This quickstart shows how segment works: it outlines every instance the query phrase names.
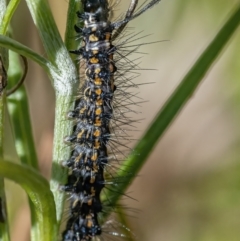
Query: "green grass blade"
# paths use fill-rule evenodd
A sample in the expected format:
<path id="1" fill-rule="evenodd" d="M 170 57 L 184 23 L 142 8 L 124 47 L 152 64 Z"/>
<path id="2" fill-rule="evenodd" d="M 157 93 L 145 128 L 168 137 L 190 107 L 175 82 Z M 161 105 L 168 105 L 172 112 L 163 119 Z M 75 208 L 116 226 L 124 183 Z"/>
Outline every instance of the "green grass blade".
<path id="1" fill-rule="evenodd" d="M 29 166 L 37 170 L 38 170 L 38 161 L 35 148 L 34 143 L 32 132 L 32 128 L 31 124 L 29 111 L 28 102 L 26 91 L 23 84 L 16 92 L 10 95 L 7 99 L 7 104 L 11 121 L 11 125 L 14 132 L 16 150 L 21 163 Z M 8 90 L 15 86 L 22 76 L 22 69 L 19 60 L 19 56 L 10 50 L 9 55 L 9 59 L 10 61 L 8 73 Z M 34 206 L 29 198 L 29 202 L 31 213 L 31 220 L 32 224 L 31 231 L 31 241 L 40 241 L 41 233 L 40 235 L 41 226 L 37 220 Z"/>
<path id="2" fill-rule="evenodd" d="M 68 159 L 71 152 L 71 147 L 66 145 L 63 141 L 63 137 L 69 135 L 72 130 L 72 123 L 66 120 L 66 113 L 74 106 L 69 103 L 73 103 L 72 96 L 71 98 L 59 95 L 56 95 L 56 107 L 55 111 L 56 115 L 55 114 L 54 147 L 53 157 L 52 176 L 50 184 L 52 192 L 53 192 L 56 204 L 57 216 L 58 227 L 60 228 L 61 221 L 64 209 L 65 197 L 65 192 L 59 192 L 59 185 L 65 184 L 67 180 L 67 176 L 68 172 L 67 169 L 62 167 L 61 162 Z"/>
<path id="3" fill-rule="evenodd" d="M 15 143 L 17 152 L 20 159 L 22 163 L 32 167 L 38 170 L 38 163 L 33 137 L 31 124 L 29 110 L 28 101 L 26 91 L 23 84 L 18 90 L 7 98 L 7 102 L 10 116 L 15 137 Z M 9 81 L 8 87 L 11 88 L 16 85 L 19 80 L 22 76 L 22 69 L 18 57 L 16 53 L 10 51 L 10 63 L 8 73 L 8 83 Z"/>
<path id="4" fill-rule="evenodd" d="M 39 230 L 38 235 L 40 236 L 36 238 L 36 240 L 47 241 L 52 241 L 57 240 L 56 225 L 56 214 L 54 200 L 52 193 L 50 190 L 48 181 L 44 178 L 36 171 L 28 166 L 15 164 L 11 162 L 7 161 L 0 160 L 1 161 L 0 176 L 11 180 L 19 184 L 27 193 L 34 207 L 35 215 L 37 221 L 39 226 Z"/>
<path id="5" fill-rule="evenodd" d="M 20 159 L 22 163 L 26 164 L 38 170 L 38 163 L 32 134 L 30 118 L 28 110 L 28 106 L 25 88 L 22 86 L 18 91 L 11 95 L 8 99 L 8 106 L 10 110 L 10 116 L 12 121 L 14 132 L 16 149 Z M 18 58 L 16 54 L 12 52 L 10 62 L 10 66 L 8 72 L 8 88 L 10 85 L 10 88 L 18 82 L 22 75 L 21 70 L 20 64 Z M 39 221 L 37 217 L 34 206 L 29 198 L 29 203 L 31 211 L 31 218 L 32 224 L 31 233 L 32 241 L 41 241 L 42 234 L 41 233 L 41 227 L 42 225 Z M 0 28 L 1 34 L 5 35 L 7 31 L 10 21 L 19 3 L 19 0 L 11 0 L 7 8 Z M 32 58 L 36 60 L 37 59 L 41 66 L 44 67 L 47 72 L 50 73 L 49 69 L 50 65 L 47 60 L 38 55 L 21 44 L 17 45 L 15 41 L 11 39 L 6 40 L 10 42 L 11 46 L 18 47 L 18 50 L 24 51 L 23 55 L 31 53 L 28 57 L 32 54 Z"/>
<path id="6" fill-rule="evenodd" d="M 111 205 L 115 204 L 135 177 L 138 172 L 155 146 L 159 139 L 163 134 L 186 103 L 192 96 L 194 92 L 221 52 L 221 51 L 227 44 L 230 38 L 236 30 L 240 23 L 240 5 L 238 5 L 237 10 L 232 15 L 206 49 L 183 79 L 180 84 L 157 115 L 150 127 L 135 147 L 134 152 L 129 156 L 120 169 L 117 174 L 118 179 L 124 178 L 125 182 L 120 182 L 114 190 L 108 190 L 105 192 L 104 199 L 107 203 L 107 200 L 111 200 Z M 110 213 L 106 213 L 104 215 L 106 216 Z M 138 155 L 135 153 L 141 153 Z"/>
<path id="7" fill-rule="evenodd" d="M 11 20 L 14 13 L 17 8 L 18 4 L 19 4 L 20 0 L 11 0 L 8 5 L 5 12 L 4 17 L 3 17 L 0 29 L 0 34 L 5 35 L 6 35 L 7 31 L 9 25 Z"/>

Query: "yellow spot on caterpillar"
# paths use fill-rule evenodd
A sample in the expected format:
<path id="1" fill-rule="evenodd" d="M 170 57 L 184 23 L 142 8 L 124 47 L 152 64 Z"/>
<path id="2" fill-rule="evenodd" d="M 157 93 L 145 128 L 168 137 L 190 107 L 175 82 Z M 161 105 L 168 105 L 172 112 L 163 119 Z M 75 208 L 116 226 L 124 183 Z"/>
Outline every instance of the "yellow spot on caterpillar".
<path id="1" fill-rule="evenodd" d="M 98 77 L 94 79 L 96 80 L 94 81 L 95 85 L 102 85 L 102 82 L 100 78 Z"/>
<path id="2" fill-rule="evenodd" d="M 82 136 L 84 133 L 84 129 L 78 133 L 77 136 L 78 139 L 82 138 Z"/>
<path id="3" fill-rule="evenodd" d="M 99 39 L 96 35 L 92 34 L 89 36 L 89 40 L 92 42 L 95 42 L 99 40 Z"/>
<path id="4" fill-rule="evenodd" d="M 82 114 L 85 112 L 86 108 L 87 107 L 82 107 L 84 108 L 80 109 L 79 113 Z"/>
<path id="5" fill-rule="evenodd" d="M 96 115 L 100 115 L 102 112 L 102 108 L 97 108 L 95 112 Z"/>
<path id="6" fill-rule="evenodd" d="M 97 152 L 94 152 L 91 158 L 92 161 L 96 161 L 98 157 Z"/>
<path id="7" fill-rule="evenodd" d="M 94 187 L 91 187 L 91 192 L 94 196 L 95 193 L 95 191 Z"/>
<path id="8" fill-rule="evenodd" d="M 111 36 L 111 34 L 110 33 L 106 33 L 105 37 L 106 35 L 106 40 L 110 40 Z"/>
<path id="9" fill-rule="evenodd" d="M 96 179 L 95 180 L 95 176 L 93 176 L 90 181 L 90 183 L 94 183 Z"/>
<path id="10" fill-rule="evenodd" d="M 92 199 L 89 199 L 87 203 L 88 203 L 89 206 L 93 205 L 92 204 Z"/>
<path id="11" fill-rule="evenodd" d="M 101 70 L 100 68 L 96 68 L 94 72 L 96 73 L 94 74 L 98 74 L 102 71 Z"/>
<path id="12" fill-rule="evenodd" d="M 103 105 L 103 101 L 104 100 L 100 99 L 96 101 L 96 105 L 98 106 Z"/>
<path id="13" fill-rule="evenodd" d="M 94 92 L 98 95 L 101 95 L 102 91 L 101 89 L 98 89 Z"/>
<path id="14" fill-rule="evenodd" d="M 109 67 L 109 69 L 111 73 L 114 72 L 114 68 L 112 64 L 110 62 Z"/>
<path id="15" fill-rule="evenodd" d="M 99 140 L 95 140 L 94 148 L 95 147 L 97 149 L 99 149 L 101 146 Z"/>
<path id="16" fill-rule="evenodd" d="M 87 227 L 90 228 L 94 225 L 93 224 L 92 220 L 88 220 L 87 223 Z"/>
<path id="17" fill-rule="evenodd" d="M 100 60 L 95 57 L 91 58 L 89 59 L 91 60 L 89 60 L 91 64 L 97 64 L 99 61 Z"/>
<path id="18" fill-rule="evenodd" d="M 94 134 L 95 137 L 99 137 L 101 135 L 101 131 L 98 129 L 96 129 L 94 133 Z"/>
<path id="19" fill-rule="evenodd" d="M 94 125 L 97 126 L 101 126 L 102 124 L 102 123 L 100 118 L 96 118 Z"/>

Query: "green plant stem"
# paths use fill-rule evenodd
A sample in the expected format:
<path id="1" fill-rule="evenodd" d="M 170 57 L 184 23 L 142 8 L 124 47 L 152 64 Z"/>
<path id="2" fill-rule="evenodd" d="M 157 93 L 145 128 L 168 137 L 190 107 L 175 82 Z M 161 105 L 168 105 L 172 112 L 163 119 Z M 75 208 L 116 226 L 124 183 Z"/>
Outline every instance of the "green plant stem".
<path id="1" fill-rule="evenodd" d="M 38 163 L 36 154 L 32 135 L 30 118 L 28 110 L 28 105 L 26 95 L 23 85 L 18 91 L 13 94 L 8 99 L 8 106 L 10 110 L 10 115 L 13 125 L 14 132 L 15 136 L 15 145 L 21 162 L 27 164 L 33 168 L 38 169 Z M 15 50 L 23 54 L 31 57 L 39 63 L 48 73 L 52 72 L 48 69 L 52 67 L 49 62 L 26 47 L 7 37 L 1 36 L 3 42 L 7 48 Z M 16 54 L 12 54 L 10 68 L 8 72 L 8 85 L 12 86 L 16 84 L 21 77 L 21 70 L 18 59 Z M 31 233 L 32 241 L 41 241 L 41 232 L 41 223 L 37 222 L 39 221 L 36 215 L 35 208 L 31 200 L 29 198 L 29 203 L 31 211 L 31 218 L 32 224 Z M 19 2 L 19 1 L 12 0 L 9 4 L 3 19 L 1 27 L 1 34 L 5 35 L 11 18 Z M 22 126 L 22 128 L 18 127 Z"/>
<path id="2" fill-rule="evenodd" d="M 56 214 L 54 200 L 53 196 L 49 188 L 49 184 L 47 180 L 43 178 L 40 174 L 33 169 L 25 165 L 20 165 L 7 161 L 3 161 L 1 158 L 1 163 L 0 176 L 11 180 L 19 184 L 27 193 L 31 201 L 34 206 L 34 214 L 39 225 L 39 231 L 36 233 L 41 236 L 35 238 L 36 240 L 47 241 L 52 241 L 57 240 L 56 225 Z M 35 225 L 33 222 L 33 226 Z"/>
<path id="3" fill-rule="evenodd" d="M 6 98 L 5 91 L 3 88 L 0 93 L 0 157 L 4 158 L 3 157 L 3 149 L 4 131 L 4 122 L 5 108 Z M 0 71 L 1 87 L 3 87 L 5 81 L 6 82 L 7 75 L 6 77 L 6 71 L 5 66 L 6 64 L 3 59 L 6 59 L 6 56 L 4 56 L 6 53 L 4 49 L 2 48 L 0 48 Z M 0 19 L 1 21 L 1 17 Z"/>
<path id="4" fill-rule="evenodd" d="M 3 241 L 9 241 L 10 239 L 8 223 L 7 215 L 6 198 L 4 187 L 4 180 L 1 176 L 0 179 L 0 213 L 1 217 L 0 226 L 0 240 Z M 0 159 L 2 160 L 4 157 L 4 123 L 5 117 L 6 97 L 5 90 L 2 90 L 2 93 L 0 93 Z M 8 66 L 8 51 L 5 49 L 1 47 L 0 50 L 0 76 L 2 83 L 6 80 L 7 76 L 6 75 L 6 70 Z M 4 0 L 0 0 L 0 30 L 2 25 L 2 20 L 6 10 L 6 1 Z M 0 161 L 0 170 L 2 165 Z"/>
<path id="5" fill-rule="evenodd" d="M 63 208 L 64 194 L 59 192 L 59 184 L 64 184 L 68 173 L 60 167 L 60 162 L 68 158 L 70 154 L 70 146 L 68 149 L 63 143 L 63 137 L 70 133 L 71 125 L 65 120 L 65 116 L 70 107 L 73 103 L 72 98 L 76 89 L 76 85 L 78 77 L 76 69 L 72 62 L 67 50 L 64 45 L 58 31 L 48 4 L 46 0 L 26 0 L 28 6 L 33 19 L 36 26 L 39 31 L 39 34 L 48 57 L 49 61 L 47 61 L 43 58 L 26 47 L 13 40 L 4 38 L 0 38 L 1 45 L 27 57 L 29 57 L 40 64 L 52 78 L 56 93 L 56 119 L 54 140 L 53 162 L 51 187 L 53 191 L 57 207 L 57 216 L 58 224 L 60 224 Z M 38 232 L 42 236 L 43 229 Z"/>
<path id="6" fill-rule="evenodd" d="M 72 95 L 77 83 L 77 74 L 76 69 L 62 40 L 53 18 L 50 8 L 46 0 L 26 0 L 29 9 L 32 16 L 34 22 L 37 28 L 45 50 L 48 56 L 49 61 L 56 67 L 59 71 L 58 75 L 52 75 L 54 87 L 56 92 L 60 92 L 62 96 L 63 95 Z"/>
<path id="7" fill-rule="evenodd" d="M 0 158 L 3 158 L 4 156 L 4 126 L 5 114 L 6 96 L 5 89 L 1 89 L 3 90 L 0 93 Z M 4 51 L 0 51 L 0 77 L 2 83 L 4 83 L 5 82 L 7 77 L 5 71 L 4 64 L 2 60 L 2 56 L 1 52 L 3 52 Z"/>
<path id="8" fill-rule="evenodd" d="M 61 162 L 68 159 L 70 155 L 71 151 L 71 147 L 66 145 L 63 141 L 63 137 L 70 134 L 72 130 L 72 126 L 70 122 L 66 120 L 66 114 L 73 106 L 73 101 L 71 96 L 63 96 L 56 94 L 56 99 L 55 122 L 54 145 L 55 146 L 53 154 L 53 166 L 52 170 L 51 189 L 54 194 L 56 205 L 57 215 L 58 229 L 60 226 L 63 212 L 65 197 L 65 193 L 59 191 L 59 186 L 65 184 L 67 179 L 67 169 L 62 167 Z"/>
<path id="9" fill-rule="evenodd" d="M 39 34 L 49 60 L 57 66 L 59 64 L 55 61 L 59 58 L 62 58 L 62 53 L 63 55 L 65 50 L 67 53 L 66 48 L 64 51 L 64 46 L 59 32 L 58 30 L 51 11 L 48 2 L 45 0 L 26 0 L 29 9 L 34 22 L 34 23 L 39 31 Z"/>
<path id="10" fill-rule="evenodd" d="M 212 66 L 214 62 L 228 42 L 230 38 L 236 30 L 240 23 L 240 6 L 239 4 L 236 10 L 218 33 L 187 74 L 183 79 L 180 84 L 162 108 L 149 128 L 141 139 L 134 148 L 134 153 L 131 154 L 123 164 L 117 174 L 117 178 L 126 180 L 126 174 L 127 176 L 127 181 L 123 182 L 119 182 L 115 189 L 105 191 L 104 198 L 103 196 L 104 201 L 110 200 L 112 205 L 114 206 L 136 175 L 142 166 L 160 138 L 186 103 L 193 95 L 194 92 L 199 85 L 201 81 Z M 108 217 L 109 212 L 104 213 L 104 217 Z M 140 153 L 139 155 L 135 153 Z"/>
<path id="11" fill-rule="evenodd" d="M 50 61 L 59 71 L 57 76 L 52 75 L 54 82 L 54 86 L 56 93 L 56 106 L 55 117 L 54 140 L 53 160 L 51 184 L 51 189 L 53 192 L 56 204 L 58 228 L 59 228 L 63 211 L 63 206 L 65 194 L 60 192 L 59 191 L 59 185 L 66 183 L 67 171 L 61 167 L 61 161 L 68 159 L 70 154 L 70 147 L 66 147 L 63 142 L 63 138 L 71 132 L 72 126 L 66 120 L 65 116 L 73 104 L 73 97 L 77 89 L 76 83 L 77 85 L 78 75 L 76 69 L 62 40 L 58 31 L 48 4 L 46 0 L 26 0 L 28 6 L 35 24 L 38 30 L 46 52 Z"/>
<path id="12" fill-rule="evenodd" d="M 4 90 L 0 96 L 0 158 L 3 158 L 4 157 L 3 146 L 4 148 L 3 142 L 4 144 L 4 123 L 5 109 L 6 95 Z M 2 78 L 1 74 L 0 72 L 0 75 Z"/>
<path id="13" fill-rule="evenodd" d="M 1 176 L 0 179 L 0 216 L 2 216 L 2 223 L 0 219 L 0 240 L 3 241 L 10 241 L 9 230 L 8 224 L 7 215 L 6 198 L 4 188 L 4 180 Z M 4 138 L 4 118 L 5 114 L 6 98 L 5 93 L 2 93 L 0 96 L 0 160 L 2 160 L 3 160 L 4 154 L 4 148 L 3 150 L 4 144 L 3 145 Z M 2 162 L 0 161 L 0 170 L 2 167 Z"/>
<path id="14" fill-rule="evenodd" d="M 1 176 L 0 179 L 0 240 L 3 241 L 8 241 L 10 240 L 8 223 L 7 216 L 6 198 L 4 184 L 4 180 Z M 3 160 L 4 156 L 4 124 L 5 114 L 6 98 L 5 89 L 0 95 L 0 159 Z M 0 163 L 0 170 L 2 166 L 1 160 Z M 2 75 L 1 71 L 0 70 L 0 75 Z"/>
<path id="15" fill-rule="evenodd" d="M 11 0 L 8 5 L 5 12 L 0 29 L 0 34 L 5 35 L 6 35 L 7 31 L 9 25 L 11 20 L 14 13 L 17 8 L 18 4 L 19 4 L 20 0 Z"/>

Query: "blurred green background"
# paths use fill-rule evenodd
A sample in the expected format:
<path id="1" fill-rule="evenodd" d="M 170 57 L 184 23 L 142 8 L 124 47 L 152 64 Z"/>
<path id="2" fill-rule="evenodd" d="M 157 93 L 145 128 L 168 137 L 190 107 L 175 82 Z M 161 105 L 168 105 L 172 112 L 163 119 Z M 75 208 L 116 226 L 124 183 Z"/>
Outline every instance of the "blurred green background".
<path id="1" fill-rule="evenodd" d="M 233 37 L 231 41 L 191 99 L 160 141 L 144 167 L 129 189 L 128 194 L 138 201 L 125 198 L 124 202 L 127 206 L 136 208 L 139 212 L 129 215 L 129 225 L 140 241 L 214 241 L 239 240 L 240 234 L 240 125 L 240 53 L 239 49 L 240 35 L 239 31 Z M 142 46 L 141 51 L 147 53 L 141 60 L 141 67 L 155 69 L 154 71 L 142 71 L 138 83 L 154 82 L 154 84 L 142 86 L 139 90 L 141 98 L 148 101 L 137 109 L 142 112 L 137 118 L 144 119 L 137 127 L 138 131 L 134 138 L 139 139 L 155 115 L 205 48 L 228 18 L 239 2 L 235 0 L 164 0 L 140 17 L 130 23 L 136 33 L 143 30 L 143 35 L 152 34 L 144 42 L 167 40 L 166 42 Z M 54 93 L 50 83 L 46 76 L 35 63 L 30 63 L 30 69 L 26 83 L 29 99 L 34 131 L 34 136 L 42 173 L 48 178 L 50 174 L 54 120 Z M 7 192 L 10 201 L 14 203 L 18 200 L 18 205 L 11 211 L 10 216 L 12 220 L 12 241 L 28 241 L 28 231 L 29 215 L 25 196 L 18 187 L 10 183 Z M 16 39 L 45 55 L 36 31 L 24 2 L 20 6 L 12 23 Z M 68 0 L 51 0 L 50 4 L 62 36 L 64 35 Z M 123 0 L 115 7 L 116 11 L 115 16 L 126 10 L 129 1 Z"/>

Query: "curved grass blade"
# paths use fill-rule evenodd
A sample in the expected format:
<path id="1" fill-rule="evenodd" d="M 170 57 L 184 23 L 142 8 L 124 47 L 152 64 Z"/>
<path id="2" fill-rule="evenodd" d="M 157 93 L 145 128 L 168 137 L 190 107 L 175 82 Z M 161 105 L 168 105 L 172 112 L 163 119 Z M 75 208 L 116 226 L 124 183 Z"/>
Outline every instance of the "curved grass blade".
<path id="1" fill-rule="evenodd" d="M 220 54 L 222 50 L 227 44 L 229 40 L 236 30 L 240 23 L 240 5 L 238 5 L 235 11 L 217 34 L 216 36 L 183 79 L 180 84 L 157 115 L 149 128 L 134 149 L 134 153 L 131 154 L 124 163 L 117 174 L 117 178 L 125 178 L 126 182 L 121 182 L 114 189 L 106 191 L 103 200 L 111 200 L 111 205 L 114 205 L 119 199 L 134 178 L 145 162 L 147 158 L 155 146 L 166 130 L 180 111 L 191 97 L 203 79 L 206 74 L 213 65 L 215 61 Z M 105 217 L 109 215 L 107 211 L 104 215 Z M 126 180 L 126 173 L 127 175 L 128 180 Z M 140 155 L 136 155 L 136 153 L 140 153 Z"/>
<path id="2" fill-rule="evenodd" d="M 34 208 L 34 216 L 35 214 L 37 224 L 33 224 L 33 226 L 36 225 L 39 227 L 38 233 L 39 237 L 36 237 L 35 241 L 36 240 L 52 241 L 57 239 L 56 226 L 56 212 L 55 208 L 54 199 L 51 191 L 50 190 L 48 181 L 44 178 L 35 170 L 25 165 L 20 165 L 7 161 L 0 160 L 1 165 L 0 172 L 0 177 L 7 178 L 19 184 L 27 193 L 31 201 Z"/>
<path id="3" fill-rule="evenodd" d="M 28 58 L 29 58 L 37 63 L 49 74 L 53 71 L 57 72 L 56 71 L 56 69 L 51 65 L 49 61 L 32 50 L 26 46 L 8 37 L 1 35 L 0 36 L 0 46 L 4 47 L 13 51 Z"/>

